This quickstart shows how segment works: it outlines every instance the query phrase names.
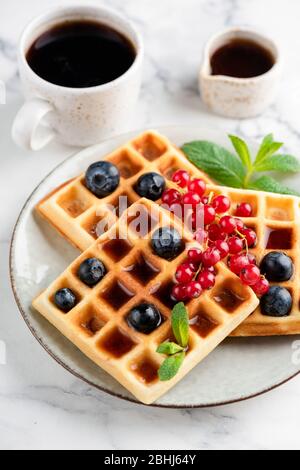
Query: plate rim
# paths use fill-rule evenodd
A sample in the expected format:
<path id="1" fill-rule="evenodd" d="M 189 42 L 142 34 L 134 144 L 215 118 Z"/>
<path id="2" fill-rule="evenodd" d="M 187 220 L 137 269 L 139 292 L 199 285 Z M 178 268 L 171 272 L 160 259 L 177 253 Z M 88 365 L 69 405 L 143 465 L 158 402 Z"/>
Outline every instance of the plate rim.
<path id="1" fill-rule="evenodd" d="M 25 212 L 31 200 L 46 180 L 58 170 L 62 166 L 79 154 L 88 150 L 91 150 L 110 141 L 115 138 L 119 138 L 127 136 L 136 132 L 138 134 L 152 128 L 158 129 L 158 131 L 179 128 L 200 129 L 196 124 L 190 125 L 185 124 L 183 125 L 155 126 L 146 127 L 119 134 L 101 141 L 95 145 L 77 150 L 53 168 L 40 182 L 28 196 L 16 220 L 9 245 L 9 274 L 12 291 L 19 311 L 30 332 L 50 357 L 58 364 L 73 376 L 94 388 L 113 397 L 130 403 L 148 408 L 177 409 L 201 409 L 219 407 L 250 400 L 273 391 L 292 380 L 300 374 L 300 370 L 275 384 L 260 391 L 238 398 L 230 400 L 218 401 L 213 403 L 189 404 L 183 404 L 179 405 L 171 404 L 159 404 L 155 403 L 148 405 L 143 404 L 133 397 L 128 397 L 100 386 L 92 382 L 70 367 L 48 347 L 30 322 L 27 314 L 23 308 L 22 303 L 18 294 L 17 285 L 14 275 L 14 249 L 19 226 Z M 225 133 L 223 129 L 218 129 L 215 130 Z"/>

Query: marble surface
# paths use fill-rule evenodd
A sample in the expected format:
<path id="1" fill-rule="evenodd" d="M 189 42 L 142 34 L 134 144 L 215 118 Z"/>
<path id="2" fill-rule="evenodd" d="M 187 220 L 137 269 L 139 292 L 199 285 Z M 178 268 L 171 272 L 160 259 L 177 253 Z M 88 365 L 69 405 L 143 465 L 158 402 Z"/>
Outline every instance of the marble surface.
<path id="1" fill-rule="evenodd" d="M 139 407 L 101 394 L 69 375 L 49 357 L 30 334 L 19 314 L 10 289 L 8 267 L 9 243 L 14 224 L 25 199 L 45 174 L 75 150 L 55 144 L 38 154 L 29 154 L 16 148 L 10 138 L 10 128 L 15 114 L 22 101 L 16 62 L 17 39 L 26 22 L 49 6 L 82 3 L 74 0 L 11 0 L 0 4 L 0 80 L 5 82 L 7 95 L 6 105 L 0 105 L 0 212 L 1 216 L 0 235 L 1 262 L 0 267 L 0 449 L 7 449 L 211 449 L 299 449 L 300 385 L 299 377 L 271 393 L 249 401 L 215 409 L 199 410 L 164 410 Z M 165 0 L 158 2 L 147 0 L 108 0 L 99 3 L 109 4 L 130 17 L 143 32 L 147 52 L 142 93 L 131 128 L 173 124 L 201 124 L 256 138 L 271 132 L 288 144 L 286 148 L 295 154 L 299 151 L 300 141 L 298 118 L 300 59 L 299 51 L 300 45 L 299 25 L 300 5 L 296 0 L 221 0 Z M 202 105 L 197 90 L 197 71 L 200 63 L 203 44 L 211 34 L 226 26 L 243 24 L 255 27 L 274 36 L 281 45 L 285 61 L 285 71 L 279 95 L 275 103 L 260 118 L 241 121 L 227 120 L 208 114 Z M 6 365 L 2 365 L 2 350 L 6 344 Z"/>

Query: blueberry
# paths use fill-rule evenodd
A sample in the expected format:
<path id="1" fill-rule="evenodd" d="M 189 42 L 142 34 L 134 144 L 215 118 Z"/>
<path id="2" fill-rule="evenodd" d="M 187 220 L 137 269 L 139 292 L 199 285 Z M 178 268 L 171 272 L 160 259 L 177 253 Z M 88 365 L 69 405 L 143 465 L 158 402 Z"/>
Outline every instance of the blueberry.
<path id="1" fill-rule="evenodd" d="M 293 263 L 290 257 L 283 253 L 274 251 L 267 254 L 263 259 L 260 266 L 261 272 L 269 281 L 276 282 L 281 282 L 289 280 L 292 276 L 294 271 Z"/>
<path id="2" fill-rule="evenodd" d="M 144 197 L 150 200 L 155 201 L 160 199 L 166 187 L 166 183 L 164 178 L 160 175 L 156 173 L 152 172 L 153 173 L 148 173 L 141 176 L 138 180 L 135 186 L 135 190 L 139 196 Z"/>
<path id="3" fill-rule="evenodd" d="M 176 229 L 172 228 L 168 228 L 159 228 L 153 235 L 151 242 L 152 248 L 156 255 L 169 261 L 176 258 L 183 250 L 183 242 L 181 237 L 179 233 Z"/>
<path id="4" fill-rule="evenodd" d="M 108 196 L 114 192 L 118 187 L 120 183 L 120 172 L 116 166 L 109 162 L 102 161 L 93 164 L 89 167 L 86 173 L 85 178 L 85 182 L 87 187 L 93 194 L 99 198 L 103 198 Z"/>
<path id="5" fill-rule="evenodd" d="M 272 286 L 267 294 L 264 295 L 261 299 L 261 310 L 263 315 L 274 317 L 281 317 L 288 316 L 291 310 L 292 306 L 292 298 L 290 292 L 286 289 L 282 287 L 278 286 Z"/>
<path id="6" fill-rule="evenodd" d="M 96 258 L 89 258 L 84 261 L 80 266 L 78 272 L 78 276 L 83 283 L 91 287 L 97 284 L 103 279 L 106 274 L 106 269 L 104 265 L 101 261 Z"/>
<path id="7" fill-rule="evenodd" d="M 71 290 L 67 288 L 64 288 L 57 291 L 54 297 L 54 300 L 57 307 L 64 312 L 67 313 L 75 307 L 77 303 L 77 299 L 75 295 Z"/>
<path id="8" fill-rule="evenodd" d="M 161 325 L 162 321 L 162 316 L 160 312 L 153 304 L 143 303 L 133 308 L 129 313 L 127 317 L 127 321 L 129 325 L 139 332 L 145 334 L 149 334 Z"/>

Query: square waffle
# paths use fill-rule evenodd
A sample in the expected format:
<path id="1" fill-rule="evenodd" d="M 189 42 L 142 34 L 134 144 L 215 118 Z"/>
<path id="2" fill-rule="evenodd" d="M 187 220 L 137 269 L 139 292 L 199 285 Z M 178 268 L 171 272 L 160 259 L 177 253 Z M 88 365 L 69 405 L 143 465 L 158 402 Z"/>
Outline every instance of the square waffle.
<path id="1" fill-rule="evenodd" d="M 197 300 L 191 301 L 188 305 L 191 326 L 188 352 L 179 373 L 169 382 L 159 382 L 157 372 L 165 357 L 155 351 L 164 340 L 172 339 L 170 316 L 174 305 L 167 294 L 171 289 L 176 268 L 186 257 L 185 249 L 175 260 L 170 262 L 159 257 L 153 252 L 150 242 L 152 234 L 160 227 L 173 227 L 179 231 L 185 244 L 197 246 L 190 233 L 185 231 L 180 221 L 172 218 L 171 214 L 152 202 L 142 199 L 126 211 L 111 230 L 104 234 L 95 242 L 60 276 L 33 302 L 34 308 L 39 312 L 87 356 L 111 375 L 132 393 L 137 399 L 146 404 L 152 403 L 176 384 L 196 365 L 201 361 L 244 320 L 258 306 L 258 299 L 250 288 L 241 284 L 233 273 L 221 262 L 217 267 L 218 274 L 216 285 L 211 291 L 207 291 Z M 144 302 L 154 304 L 160 311 L 163 317 L 163 323 L 157 329 L 148 335 L 139 333 L 127 323 L 126 318 L 132 308 Z M 97 257 L 106 265 L 107 274 L 99 284 L 93 288 L 88 287 L 80 281 L 77 275 L 78 269 L 82 262 L 91 257 Z M 54 295 L 60 288 L 69 288 L 76 294 L 77 304 L 69 313 L 65 314 L 53 303 Z M 141 235 L 135 222 L 141 214 L 145 214 L 149 221 L 149 233 Z"/>
<path id="2" fill-rule="evenodd" d="M 254 209 L 253 217 L 243 219 L 246 225 L 255 229 L 258 237 L 258 243 L 255 249 L 251 250 L 256 257 L 258 262 L 270 251 L 284 251 L 293 259 L 295 268 L 294 277 L 290 281 L 280 284 L 291 292 L 293 299 L 293 306 L 289 316 L 280 318 L 264 316 L 259 307 L 233 334 L 237 336 L 263 336 L 300 334 L 300 289 L 298 283 L 300 276 L 300 256 L 299 252 L 300 232 L 300 199 L 293 196 L 221 187 L 212 183 L 207 176 L 187 160 L 183 153 L 173 145 L 164 137 L 154 131 L 148 131 L 114 152 L 105 158 L 118 165 L 122 175 L 121 187 L 108 198 L 100 200 L 91 194 L 84 185 L 82 176 L 64 185 L 45 198 L 37 207 L 38 211 L 72 243 L 83 251 L 97 239 L 96 227 L 102 213 L 113 223 L 117 218 L 116 214 L 106 210 L 106 204 L 111 203 L 120 195 L 126 193 L 130 194 L 129 202 L 138 200 L 138 196 L 132 188 L 140 175 L 149 171 L 155 171 L 164 175 L 168 181 L 177 169 L 186 169 L 193 177 L 202 178 L 207 182 L 207 193 L 221 194 L 228 195 L 232 202 L 231 214 L 235 211 L 237 204 L 241 202 L 249 202 Z M 81 208 L 72 212 L 72 205 Z M 127 158 L 120 158 L 124 151 Z M 276 244 L 272 243 L 275 237 Z"/>

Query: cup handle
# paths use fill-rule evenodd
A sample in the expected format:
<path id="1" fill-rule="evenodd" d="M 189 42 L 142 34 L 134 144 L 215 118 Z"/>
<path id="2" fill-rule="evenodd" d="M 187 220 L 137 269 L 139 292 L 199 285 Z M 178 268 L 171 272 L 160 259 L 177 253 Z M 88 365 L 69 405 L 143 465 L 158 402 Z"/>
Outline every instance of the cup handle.
<path id="1" fill-rule="evenodd" d="M 14 121 L 12 128 L 12 137 L 16 144 L 25 149 L 36 151 L 41 149 L 51 142 L 55 136 L 55 133 L 47 123 L 45 119 L 48 114 L 54 111 L 54 107 L 46 100 L 36 98 L 26 102 L 19 111 Z"/>

